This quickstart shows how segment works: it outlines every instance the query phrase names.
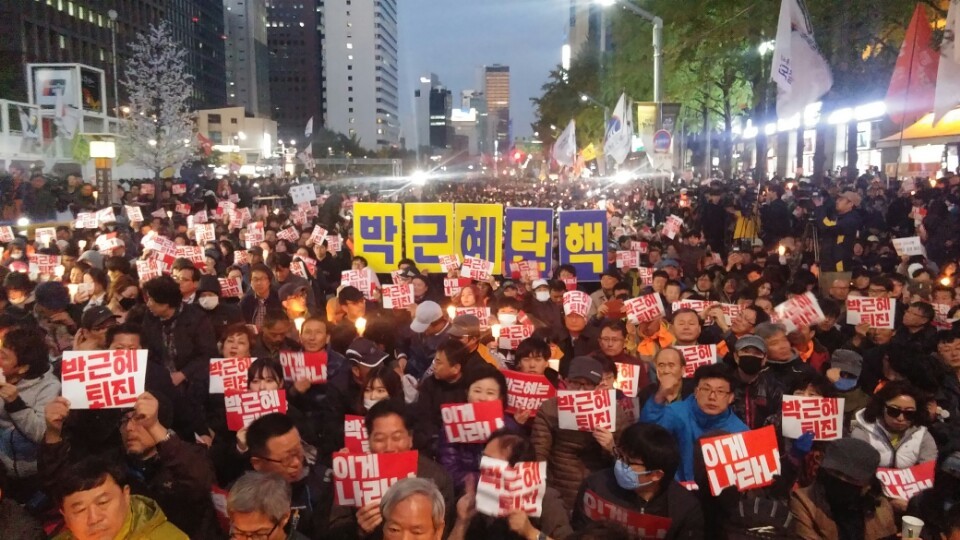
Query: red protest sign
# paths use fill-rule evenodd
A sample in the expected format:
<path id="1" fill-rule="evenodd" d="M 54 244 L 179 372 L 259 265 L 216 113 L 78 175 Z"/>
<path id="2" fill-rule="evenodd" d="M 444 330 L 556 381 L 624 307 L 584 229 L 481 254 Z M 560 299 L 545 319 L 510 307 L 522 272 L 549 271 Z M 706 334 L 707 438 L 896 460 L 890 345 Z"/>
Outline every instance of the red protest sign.
<path id="1" fill-rule="evenodd" d="M 626 396 L 618 401 L 623 416 L 623 423 L 629 425 L 635 423 L 639 420 L 640 408 L 639 397 L 629 397 Z"/>
<path id="2" fill-rule="evenodd" d="M 148 259 L 146 260 L 136 260 L 137 273 L 141 283 L 143 283 L 159 276 L 164 272 L 157 259 Z"/>
<path id="3" fill-rule="evenodd" d="M 624 303 L 624 308 L 629 320 L 635 323 L 647 322 L 665 315 L 665 311 L 660 294 L 653 293 L 638 297 L 629 299 Z"/>
<path id="4" fill-rule="evenodd" d="M 237 431 L 248 426 L 259 417 L 272 413 L 287 413 L 287 402 L 285 390 L 278 390 L 269 390 L 245 392 L 225 392 L 224 397 L 228 430 Z"/>
<path id="5" fill-rule="evenodd" d="M 255 246 L 264 241 L 265 236 L 263 222 L 253 222 L 247 225 L 247 231 L 245 239 L 248 246 L 249 247 Z"/>
<path id="6" fill-rule="evenodd" d="M 589 520 L 596 522 L 602 522 L 609 521 L 617 523 L 626 528 L 631 538 L 646 540 L 660 540 L 666 537 L 672 523 L 669 518 L 654 515 L 631 510 L 615 504 L 605 499 L 592 490 L 586 489 L 583 496 L 583 505 L 584 513 Z"/>
<path id="7" fill-rule="evenodd" d="M 566 291 L 563 296 L 563 307 L 565 315 L 575 314 L 587 318 L 592 304 L 592 300 L 589 295 L 581 291 Z"/>
<path id="8" fill-rule="evenodd" d="M 775 476 L 780 473 L 780 459 L 776 434 L 774 426 L 768 426 L 746 432 L 701 439 L 700 443 L 712 495 L 716 496 L 727 487 L 736 486 L 741 491 L 762 487 L 772 484 Z"/>
<path id="9" fill-rule="evenodd" d="M 685 299 L 673 303 L 672 307 L 674 311 L 681 309 L 691 309 L 697 312 L 698 314 L 703 312 L 703 311 L 712 304 L 706 301 Z"/>
<path id="10" fill-rule="evenodd" d="M 565 278 L 563 280 L 567 291 L 572 291 L 577 290 L 577 281 L 575 277 Z"/>
<path id="11" fill-rule="evenodd" d="M 31 263 L 37 265 L 37 274 L 56 274 L 56 268 L 61 264 L 61 260 L 60 256 L 43 254 L 33 254 L 28 257 L 28 259 Z"/>
<path id="12" fill-rule="evenodd" d="M 171 190 L 172 194 L 177 195 L 185 194 L 186 192 L 186 185 L 181 183 L 179 184 L 173 184 L 171 188 Z"/>
<path id="13" fill-rule="evenodd" d="M 225 393 L 226 391 L 239 392 L 247 391 L 248 375 L 249 368 L 254 358 L 211 358 L 209 368 L 210 374 L 209 393 L 214 394 Z"/>
<path id="14" fill-rule="evenodd" d="M 189 260 L 195 265 L 199 264 L 204 265 L 205 261 L 203 248 L 199 246 L 176 246 L 176 258 L 183 258 Z"/>
<path id="15" fill-rule="evenodd" d="M 500 399 L 492 401 L 455 404 L 445 404 L 441 406 L 441 415 L 447 441 L 453 443 L 485 443 L 492 433 L 504 426 L 503 405 Z"/>
<path id="16" fill-rule="evenodd" d="M 558 422 L 560 429 L 594 432 L 598 427 L 614 432 L 616 424 L 616 390 L 610 389 L 608 390 L 578 391 L 559 390 L 557 395 L 558 417 Z"/>
<path id="17" fill-rule="evenodd" d="M 534 329 L 532 325 L 524 324 L 516 324 L 501 327 L 498 339 L 498 347 L 503 349 L 512 350 L 516 350 L 520 342 L 528 338 L 532 335 Z"/>
<path id="18" fill-rule="evenodd" d="M 243 294 L 241 278 L 218 278 L 221 289 L 221 298 L 241 298 Z M 241 251 L 236 253 L 246 253 Z"/>
<path id="19" fill-rule="evenodd" d="M 707 344 L 705 345 L 692 345 L 686 346 L 674 345 L 674 348 L 681 352 L 685 361 L 683 378 L 692 378 L 698 368 L 707 365 L 711 365 L 717 363 L 717 345 L 713 344 Z"/>
<path id="20" fill-rule="evenodd" d="M 896 302 L 888 298 L 858 297 L 850 297 L 846 299 L 847 313 L 847 323 L 855 326 L 866 322 L 871 328 L 894 329 Z"/>
<path id="21" fill-rule="evenodd" d="M 138 395 L 145 391 L 145 378 L 147 366 L 147 350 L 113 350 L 111 351 L 64 351 L 61 364 L 62 396 L 69 400 L 72 409 L 95 409 L 132 407 L 135 403 Z"/>
<path id="22" fill-rule="evenodd" d="M 344 426 L 344 441 L 345 447 L 349 453 L 365 454 L 369 452 L 369 445 L 368 434 L 365 425 L 365 420 L 363 416 L 353 415 L 345 415 Z"/>
<path id="23" fill-rule="evenodd" d="M 0 226 L 0 242 L 5 243 L 12 242 L 14 239 L 14 235 L 11 226 Z"/>
<path id="24" fill-rule="evenodd" d="M 616 251 L 616 268 L 626 269 L 639 268 L 640 264 L 640 251 Z"/>
<path id="25" fill-rule="evenodd" d="M 97 213 L 93 212 L 79 212 L 73 226 L 76 229 L 98 229 L 98 224 Z"/>
<path id="26" fill-rule="evenodd" d="M 536 411 L 542 406 L 543 402 L 552 397 L 556 396 L 556 390 L 545 376 L 541 375 L 523 373 L 515 371 L 503 370 L 507 385 L 507 405 L 506 412 L 514 414 L 522 410 Z"/>
<path id="27" fill-rule="evenodd" d="M 884 493 L 887 497 L 908 500 L 921 491 L 932 488 L 936 465 L 936 461 L 932 460 L 911 467 L 902 469 L 890 468 L 878 468 L 876 476 L 880 480 Z"/>
<path id="28" fill-rule="evenodd" d="M 644 254 L 648 253 L 648 246 L 647 242 L 637 241 L 630 241 L 630 250 Z"/>
<path id="29" fill-rule="evenodd" d="M 451 298 L 459 294 L 462 289 L 470 285 L 471 280 L 467 278 L 453 278 L 455 279 L 444 278 L 444 293 L 446 297 Z"/>
<path id="30" fill-rule="evenodd" d="M 331 235 L 327 235 L 325 239 L 327 243 L 327 247 L 328 251 L 335 254 L 339 252 L 341 248 L 341 238 L 339 234 L 333 234 Z"/>
<path id="31" fill-rule="evenodd" d="M 487 261 L 482 259 L 467 256 L 464 259 L 461 269 L 461 276 L 470 279 L 478 281 L 485 281 L 489 279 L 493 272 L 494 265 L 492 261 Z"/>
<path id="32" fill-rule="evenodd" d="M 326 351 L 314 352 L 290 351 L 281 351 L 279 357 L 280 362 L 283 368 L 284 379 L 292 382 L 298 380 L 307 379 L 313 384 L 321 384 L 327 382 L 327 362 L 328 360 Z"/>
<path id="33" fill-rule="evenodd" d="M 546 462 L 519 462 L 512 466 L 506 461 L 484 456 L 481 460 L 476 495 L 476 510 L 482 514 L 497 517 L 506 516 L 517 510 L 538 518 L 542 512 L 542 504 L 546 488 Z"/>
<path id="34" fill-rule="evenodd" d="M 641 367 L 637 365 L 625 363 L 615 363 L 617 370 L 617 378 L 614 384 L 614 388 L 622 392 L 629 397 L 637 397 L 639 390 L 639 381 L 641 373 Z"/>
<path id="35" fill-rule="evenodd" d="M 809 397 L 790 395 L 784 395 L 782 405 L 782 432 L 784 437 L 795 439 L 807 432 L 813 432 L 815 440 L 832 440 L 841 438 L 843 425 L 844 399 L 840 398 Z"/>
<path id="36" fill-rule="evenodd" d="M 785 302 L 776 306 L 775 312 L 779 321 L 785 325 L 788 332 L 791 332 L 801 327 L 813 325 L 823 320 L 824 316 L 817 300 L 811 292 L 808 292 L 803 295 L 794 296 Z"/>
<path id="37" fill-rule="evenodd" d="M 414 293 L 413 284 L 408 285 L 384 285 L 382 288 L 382 298 L 384 309 L 404 309 L 413 304 L 414 304 Z"/>
<path id="38" fill-rule="evenodd" d="M 191 205 L 185 203 L 175 204 L 175 212 L 182 215 L 189 215 L 191 212 Z"/>
<path id="39" fill-rule="evenodd" d="M 417 472 L 418 451 L 408 451 L 406 452 L 363 455 L 339 452 L 333 454 L 332 465 L 334 475 L 335 505 L 359 508 L 381 499 L 389 487 L 401 479 L 415 476 Z"/>

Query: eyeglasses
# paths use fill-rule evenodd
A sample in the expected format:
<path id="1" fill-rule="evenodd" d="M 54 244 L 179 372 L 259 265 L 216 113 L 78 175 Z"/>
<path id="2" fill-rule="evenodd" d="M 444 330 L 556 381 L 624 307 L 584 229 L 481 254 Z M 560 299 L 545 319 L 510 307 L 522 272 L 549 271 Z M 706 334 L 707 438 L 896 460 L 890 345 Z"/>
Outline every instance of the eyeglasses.
<path id="1" fill-rule="evenodd" d="M 267 533 L 257 532 L 250 533 L 236 530 L 231 527 L 230 534 L 230 540 L 268 540 L 279 526 L 279 521 Z"/>
<path id="2" fill-rule="evenodd" d="M 573 381 L 566 381 L 566 387 L 571 390 L 576 390 L 580 391 L 585 390 L 596 390 L 597 385 L 589 382 Z"/>
<path id="3" fill-rule="evenodd" d="M 911 422 L 915 421 L 917 414 L 917 410 L 906 410 L 890 405 L 885 405 L 885 413 L 892 418 L 900 418 L 901 416 L 907 421 Z"/>
<path id="4" fill-rule="evenodd" d="M 713 397 L 724 398 L 731 394 L 731 391 L 715 389 L 706 387 L 698 387 L 696 390 L 700 393 L 708 396 L 709 397 Z"/>
<path id="5" fill-rule="evenodd" d="M 286 466 L 291 466 L 300 463 L 304 458 L 303 452 L 295 454 L 288 455 L 279 460 L 275 459 L 268 458 L 263 456 L 253 456 L 264 461 L 280 464 Z"/>

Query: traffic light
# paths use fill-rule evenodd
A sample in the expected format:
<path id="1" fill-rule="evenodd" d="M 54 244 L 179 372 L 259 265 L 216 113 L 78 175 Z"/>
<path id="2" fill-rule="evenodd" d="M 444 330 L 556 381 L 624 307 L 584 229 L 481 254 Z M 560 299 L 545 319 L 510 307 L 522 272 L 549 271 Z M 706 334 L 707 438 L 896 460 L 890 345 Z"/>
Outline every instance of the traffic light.
<path id="1" fill-rule="evenodd" d="M 516 163 L 520 163 L 522 161 L 523 157 L 523 153 L 519 150 L 515 150 L 513 154 L 513 158 Z"/>

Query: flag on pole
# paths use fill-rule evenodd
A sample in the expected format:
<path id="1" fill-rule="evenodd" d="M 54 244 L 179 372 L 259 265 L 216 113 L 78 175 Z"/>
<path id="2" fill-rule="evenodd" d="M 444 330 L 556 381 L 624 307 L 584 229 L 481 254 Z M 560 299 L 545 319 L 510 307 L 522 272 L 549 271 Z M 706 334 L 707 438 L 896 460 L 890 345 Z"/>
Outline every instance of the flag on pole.
<path id="1" fill-rule="evenodd" d="M 63 94 L 61 93 L 56 96 L 54 122 L 58 130 L 58 135 L 66 139 L 73 139 L 79 123 L 79 120 L 74 112 L 75 108 L 65 103 Z"/>
<path id="2" fill-rule="evenodd" d="M 201 150 L 205 156 L 210 156 L 212 153 L 212 141 L 201 133 L 198 131 L 197 136 L 198 142 Z"/>
<path id="3" fill-rule="evenodd" d="M 631 149 L 632 143 L 632 115 L 627 106 L 627 99 L 625 93 L 620 96 L 615 109 L 607 124 L 603 151 L 605 155 L 610 156 L 619 166 L 625 161 Z"/>
<path id="4" fill-rule="evenodd" d="M 940 51 L 940 56 L 935 93 L 933 126 L 937 125 L 947 113 L 960 104 L 960 1 L 952 0 L 949 6 L 944 35 Z"/>
<path id="5" fill-rule="evenodd" d="M 18 111 L 21 125 L 21 131 L 24 138 L 40 139 L 39 129 L 40 125 L 38 116 L 36 110 L 32 109 L 26 109 L 22 107 L 18 107 Z"/>
<path id="6" fill-rule="evenodd" d="M 586 161 L 592 161 L 597 159 L 597 153 L 595 145 L 593 143 L 589 143 L 582 151 L 581 154 L 585 162 Z"/>
<path id="7" fill-rule="evenodd" d="M 568 125 L 560 135 L 553 146 L 553 157 L 556 162 L 563 166 L 572 166 L 575 164 L 577 155 L 577 148 L 575 130 L 575 120 L 571 120 Z"/>
<path id="8" fill-rule="evenodd" d="M 305 127 L 304 136 L 307 138 L 311 137 L 311 136 L 313 132 L 313 122 L 314 118 L 312 116 L 308 121 Z"/>
<path id="9" fill-rule="evenodd" d="M 817 101 L 830 90 L 834 81 L 829 67 L 816 45 L 808 13 L 802 0 L 782 0 L 770 79 L 778 85 L 777 112 L 779 118 L 786 119 L 804 111 L 805 107 Z"/>
<path id="10" fill-rule="evenodd" d="M 923 4 L 918 3 L 915 10 L 898 57 L 885 100 L 887 112 L 893 121 L 900 124 L 906 121 L 913 122 L 933 109 L 935 97 L 937 70 L 940 59 L 939 54 L 932 48 L 932 30 Z"/>

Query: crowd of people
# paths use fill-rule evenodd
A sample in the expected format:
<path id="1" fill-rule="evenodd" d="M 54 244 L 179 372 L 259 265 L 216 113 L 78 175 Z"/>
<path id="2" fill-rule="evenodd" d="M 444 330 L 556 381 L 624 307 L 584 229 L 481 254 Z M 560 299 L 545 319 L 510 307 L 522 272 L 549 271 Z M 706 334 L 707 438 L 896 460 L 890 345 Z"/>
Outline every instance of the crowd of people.
<path id="1" fill-rule="evenodd" d="M 290 179 L 199 179 L 175 190 L 175 182 L 122 182 L 112 216 L 87 229 L 60 222 L 52 238 L 36 238 L 36 223 L 11 229 L 0 258 L 0 537 L 7 539 L 203 538 L 292 539 L 445 538 L 590 539 L 647 538 L 628 515 L 662 517 L 667 539 L 729 538 L 898 539 L 902 525 L 922 521 L 918 537 L 928 540 L 960 540 L 960 307 L 956 272 L 960 261 L 960 177 L 948 174 L 940 180 L 892 181 L 866 175 L 854 181 L 718 181 L 662 192 L 645 185 L 438 183 L 399 200 L 493 202 L 514 206 L 607 209 L 609 266 L 596 283 L 576 281 L 576 268 L 561 263 L 555 241 L 551 274 L 494 276 L 445 295 L 444 279 L 461 276 L 422 271 L 412 259 L 401 259 L 393 275 L 375 275 L 352 241 L 352 202 L 377 199 L 376 192 L 326 193 L 308 209 L 285 198 Z M 507 370 L 545 377 L 557 390 L 617 390 L 615 425 L 583 431 L 562 428 L 557 396 L 537 408 L 505 414 L 503 426 L 480 443 L 452 443 L 443 427 L 442 405 L 508 400 Z M 144 391 L 126 408 L 79 409 L 60 393 L 67 351 L 149 351 Z M 418 451 L 416 476 L 394 483 L 381 498 L 356 509 L 336 504 L 333 456 L 345 448 L 346 417 L 361 417 L 372 455 Z M 772 485 L 712 492 L 700 439 L 767 428 L 776 429 L 780 467 Z M 477 484 L 482 459 L 546 463 L 546 492 L 537 518 L 519 510 L 498 518 L 478 511 Z M 25 215 L 35 222 L 102 210 L 79 177 L 71 176 L 65 192 L 51 195 L 42 176 L 17 172 L 0 186 L 5 220 Z M 222 394 L 210 392 L 210 363 L 214 358 L 250 358 L 246 390 L 286 390 L 287 412 L 265 414 L 238 431 L 229 428 Z M 835 440 L 816 440 L 812 431 L 790 439 L 782 431 L 784 396 L 843 398 L 843 423 Z M 905 469 L 934 462 L 932 483 L 908 499 L 889 496 L 877 476 L 878 469 Z M 849 299 L 886 297 L 895 307 L 893 329 L 847 322 Z M 280 357 L 285 352 L 324 353 L 327 382 L 287 378 Z M 811 293 L 823 317 L 789 331 L 778 305 Z M 413 286 L 414 303 L 402 309 L 383 308 L 380 287 L 393 283 Z M 628 317 L 625 301 L 659 294 L 664 313 L 641 321 Z M 683 346 L 714 345 L 717 356 L 688 377 Z M 502 348 L 491 323 L 533 327 L 514 349 Z M 165 260 L 156 239 L 202 248 L 202 258 Z M 567 309 L 563 299 L 573 284 L 591 296 L 587 312 Z M 340 282 L 344 270 L 362 270 L 372 279 L 373 293 Z M 636 397 L 623 394 L 617 378 L 625 364 L 638 372 Z M 893 240 L 917 236 L 926 253 L 900 256 Z M 634 250 L 643 242 L 638 268 L 617 268 L 617 252 Z M 195 241 L 199 211 L 215 225 L 215 238 Z M 671 214 L 683 218 L 683 228 L 671 238 L 662 226 Z M 263 239 L 250 243 L 246 221 L 263 224 Z M 452 308 L 489 308 L 489 320 L 455 312 Z M 221 278 L 237 279 L 241 289 L 227 293 Z M 143 221 L 131 220 L 126 207 L 142 207 Z M 311 234 L 317 224 L 331 235 L 319 240 Z M 44 255 L 58 257 L 54 267 L 37 263 Z M 737 306 L 739 314 L 727 318 L 723 305 Z M 597 512 L 597 499 L 614 512 Z M 263 205 L 260 194 L 279 197 Z"/>

